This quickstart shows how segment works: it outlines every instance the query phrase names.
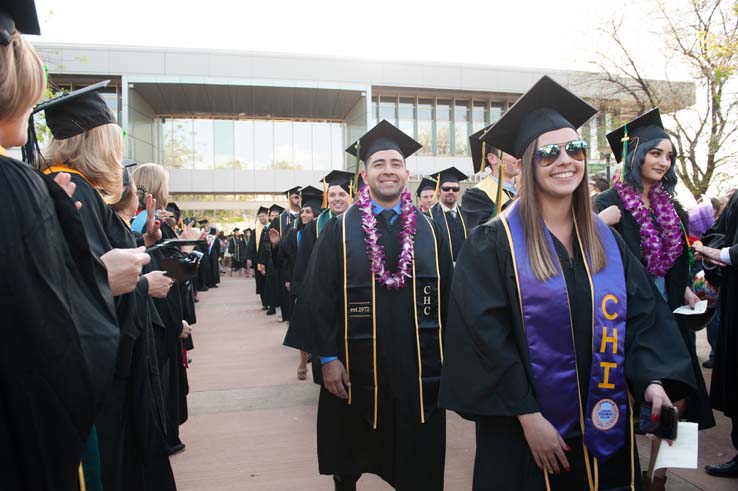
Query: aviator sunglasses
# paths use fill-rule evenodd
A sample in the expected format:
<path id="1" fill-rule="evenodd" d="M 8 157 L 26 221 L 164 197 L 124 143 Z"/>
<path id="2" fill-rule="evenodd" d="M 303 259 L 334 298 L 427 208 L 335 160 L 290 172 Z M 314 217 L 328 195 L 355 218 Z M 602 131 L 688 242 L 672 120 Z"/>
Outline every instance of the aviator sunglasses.
<path id="1" fill-rule="evenodd" d="M 460 191 L 460 187 L 458 186 L 441 186 L 441 190 L 445 192 L 458 192 Z"/>
<path id="2" fill-rule="evenodd" d="M 553 164 L 559 156 L 563 147 L 567 154 L 572 158 L 579 161 L 585 160 L 587 150 L 588 146 L 586 142 L 582 140 L 574 140 L 566 143 L 545 145 L 537 149 L 535 153 L 535 162 L 542 167 L 547 167 Z"/>

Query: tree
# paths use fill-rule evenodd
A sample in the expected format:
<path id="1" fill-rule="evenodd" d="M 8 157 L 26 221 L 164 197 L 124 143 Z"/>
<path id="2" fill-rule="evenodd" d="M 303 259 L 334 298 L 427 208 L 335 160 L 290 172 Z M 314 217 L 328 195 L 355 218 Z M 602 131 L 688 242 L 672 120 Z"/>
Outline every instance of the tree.
<path id="1" fill-rule="evenodd" d="M 624 94 L 633 102 L 634 114 L 622 114 L 622 121 L 658 106 L 666 119 L 667 131 L 672 138 L 677 150 L 676 173 L 695 199 L 699 199 L 715 179 L 721 180 L 727 172 L 726 166 L 733 162 L 734 154 L 730 151 L 731 144 L 735 142 L 738 99 L 729 97 L 726 88 L 731 82 L 735 82 L 738 65 L 738 3 L 734 0 L 687 0 L 681 8 L 674 8 L 674 1 L 667 4 L 662 0 L 653 0 L 653 19 L 660 30 L 663 47 L 668 54 L 667 69 L 672 61 L 680 64 L 688 69 L 697 90 L 699 103 L 694 106 L 691 102 L 692 96 L 682 83 L 672 82 L 667 71 L 665 81 L 648 80 L 644 74 L 648 68 L 636 57 L 638 53 L 659 47 L 642 47 L 640 39 L 625 39 L 623 35 L 623 19 L 612 20 L 600 30 L 609 39 L 611 49 L 599 51 L 595 62 L 605 92 Z"/>

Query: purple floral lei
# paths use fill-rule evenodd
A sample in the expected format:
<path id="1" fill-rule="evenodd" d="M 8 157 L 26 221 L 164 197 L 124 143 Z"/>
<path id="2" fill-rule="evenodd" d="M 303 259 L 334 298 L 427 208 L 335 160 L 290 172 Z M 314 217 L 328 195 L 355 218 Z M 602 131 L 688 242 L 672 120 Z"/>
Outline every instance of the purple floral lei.
<path id="1" fill-rule="evenodd" d="M 416 214 L 409 191 L 405 189 L 401 196 L 401 215 L 399 219 L 402 220 L 401 245 L 401 250 L 398 260 L 396 273 L 392 274 L 386 270 L 386 260 L 383 246 L 378 244 L 379 234 L 376 227 L 376 218 L 373 213 L 371 201 L 368 190 L 368 186 L 364 186 L 361 191 L 357 202 L 362 218 L 362 228 L 364 232 L 367 251 L 370 262 L 370 269 L 379 283 L 391 290 L 405 287 L 407 278 L 411 277 L 411 266 L 414 256 L 414 237 L 416 230 Z"/>
<path id="2" fill-rule="evenodd" d="M 655 216 L 656 226 L 652 221 L 651 214 L 644 204 L 640 193 L 631 185 L 618 181 L 615 187 L 626 209 L 634 217 L 640 228 L 641 245 L 643 258 L 648 272 L 655 277 L 664 277 L 674 264 L 683 251 L 683 244 L 679 218 L 672 202 L 670 194 L 664 189 L 661 183 L 654 184 L 649 191 L 648 197 Z"/>

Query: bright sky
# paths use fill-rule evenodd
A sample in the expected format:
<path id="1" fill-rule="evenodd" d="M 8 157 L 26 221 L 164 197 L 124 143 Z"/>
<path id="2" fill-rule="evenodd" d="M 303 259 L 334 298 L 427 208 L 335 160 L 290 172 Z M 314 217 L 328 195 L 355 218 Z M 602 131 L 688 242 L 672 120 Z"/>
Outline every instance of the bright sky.
<path id="1" fill-rule="evenodd" d="M 594 57 L 592 49 L 598 36 L 596 27 L 617 12 L 642 13 L 651 0 L 569 0 L 562 2 L 519 0 L 496 1 L 460 0 L 437 2 L 414 0 L 284 0 L 274 1 L 252 0 L 213 0 L 209 2 L 186 0 L 36 0 L 42 24 L 42 41 L 226 49 L 321 54 L 367 58 L 420 60 L 552 68 L 587 68 Z M 640 46 L 647 45 L 642 33 L 637 32 Z"/>

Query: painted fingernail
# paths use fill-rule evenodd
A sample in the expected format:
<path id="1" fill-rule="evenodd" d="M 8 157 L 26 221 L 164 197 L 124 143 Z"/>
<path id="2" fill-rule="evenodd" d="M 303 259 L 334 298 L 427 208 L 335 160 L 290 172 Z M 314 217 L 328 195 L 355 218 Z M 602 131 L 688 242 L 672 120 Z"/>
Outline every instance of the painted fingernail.
<path id="1" fill-rule="evenodd" d="M 570 451 L 573 449 L 567 444 L 565 448 L 566 451 Z"/>
<path id="2" fill-rule="evenodd" d="M 566 472 L 570 472 L 571 471 L 570 467 L 565 467 Z"/>
<path id="3" fill-rule="evenodd" d="M 654 422 L 658 421 L 659 417 L 658 414 L 653 414 L 652 417 L 652 421 Z"/>

